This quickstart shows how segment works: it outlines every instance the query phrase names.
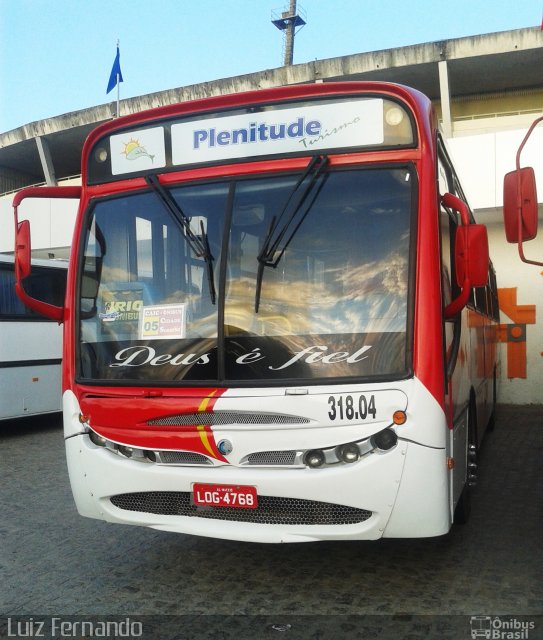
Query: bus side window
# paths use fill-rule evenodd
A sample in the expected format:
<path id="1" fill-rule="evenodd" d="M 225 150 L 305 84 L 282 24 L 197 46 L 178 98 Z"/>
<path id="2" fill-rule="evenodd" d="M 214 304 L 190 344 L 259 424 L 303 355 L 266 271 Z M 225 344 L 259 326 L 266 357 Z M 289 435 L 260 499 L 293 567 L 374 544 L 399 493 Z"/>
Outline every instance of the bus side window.
<path id="1" fill-rule="evenodd" d="M 440 210 L 441 244 L 443 301 L 444 308 L 458 292 L 458 288 L 454 276 L 454 240 L 456 228 L 456 220 L 453 219 L 453 212 L 449 213 L 441 204 Z M 438 180 L 439 194 L 440 200 L 442 195 L 453 190 L 453 180 L 450 168 L 443 158 L 440 155 L 438 163 Z"/>
<path id="2" fill-rule="evenodd" d="M 19 315 L 25 315 L 26 311 L 24 306 L 17 296 L 15 290 L 15 278 L 13 268 L 5 268 L 0 265 L 0 315 L 4 316 Z"/>
<path id="3" fill-rule="evenodd" d="M 454 271 L 454 246 L 457 224 L 456 214 L 440 204 L 441 253 L 442 297 L 443 310 L 458 294 L 459 290 Z M 450 165 L 446 162 L 446 157 L 440 155 L 438 166 L 439 199 L 445 193 L 454 191 L 454 182 Z M 444 321 L 444 345 L 446 357 L 448 376 L 454 365 L 455 322 L 451 321 Z"/>
<path id="4" fill-rule="evenodd" d="M 30 276 L 25 279 L 25 287 L 29 295 L 45 302 L 59 306 L 64 305 L 64 301 L 66 286 L 66 268 L 41 267 L 34 265 Z M 22 318 L 35 319 L 39 315 L 25 307 L 16 294 L 14 269 L 13 264 L 0 268 L 0 314 L 6 316 L 18 316 Z"/>
<path id="5" fill-rule="evenodd" d="M 443 302 L 444 308 L 457 294 L 458 286 L 454 277 L 454 239 L 456 228 L 456 223 L 445 209 L 441 208 L 440 214 L 441 236 L 442 272 L 442 280 Z"/>

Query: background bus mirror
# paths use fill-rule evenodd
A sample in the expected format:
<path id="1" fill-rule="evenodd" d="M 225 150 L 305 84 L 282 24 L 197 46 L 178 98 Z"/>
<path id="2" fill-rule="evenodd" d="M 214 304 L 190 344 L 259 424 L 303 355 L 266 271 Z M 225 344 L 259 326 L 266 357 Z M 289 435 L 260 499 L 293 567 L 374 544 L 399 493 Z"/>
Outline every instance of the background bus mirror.
<path id="1" fill-rule="evenodd" d="M 27 278 L 31 272 L 31 249 L 30 228 L 30 224 L 28 220 L 25 220 L 17 224 L 15 248 L 15 264 L 17 277 L 18 281 Z"/>
<path id="2" fill-rule="evenodd" d="M 536 184 L 534 171 L 532 167 L 525 167 L 506 174 L 504 178 L 504 202 L 503 209 L 506 238 L 509 243 L 517 243 L 519 239 L 519 215 L 522 220 L 520 241 L 528 241 L 534 239 L 537 233 L 538 221 L 538 206 Z"/>
<path id="3" fill-rule="evenodd" d="M 457 229 L 455 244 L 455 268 L 457 281 L 459 286 L 463 286 L 464 282 L 468 281 L 471 287 L 482 287 L 486 285 L 488 280 L 489 264 L 489 247 L 486 226 L 479 224 L 471 224 L 468 226 L 462 226 Z"/>

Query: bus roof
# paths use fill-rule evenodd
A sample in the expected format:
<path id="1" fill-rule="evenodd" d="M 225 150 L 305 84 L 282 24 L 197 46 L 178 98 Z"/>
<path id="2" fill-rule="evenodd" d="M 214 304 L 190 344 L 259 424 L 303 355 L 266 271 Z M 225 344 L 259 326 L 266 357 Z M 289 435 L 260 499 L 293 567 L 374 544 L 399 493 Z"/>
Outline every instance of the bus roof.
<path id="1" fill-rule="evenodd" d="M 68 261 L 61 259 L 49 259 L 33 258 L 31 262 L 33 266 L 47 267 L 51 268 L 66 269 L 68 268 Z M 0 263 L 3 264 L 14 265 L 14 254 L 0 254 Z"/>

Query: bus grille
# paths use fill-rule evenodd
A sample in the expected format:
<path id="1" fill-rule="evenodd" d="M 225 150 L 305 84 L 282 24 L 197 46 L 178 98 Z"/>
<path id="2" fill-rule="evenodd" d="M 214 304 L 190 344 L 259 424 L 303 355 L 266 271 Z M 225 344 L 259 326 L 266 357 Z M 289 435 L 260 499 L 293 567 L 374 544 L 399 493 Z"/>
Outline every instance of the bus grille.
<path id="1" fill-rule="evenodd" d="M 258 466 L 273 465 L 281 466 L 294 465 L 296 464 L 297 452 L 294 450 L 288 450 L 284 451 L 268 451 L 249 454 L 246 459 L 246 464 Z"/>
<path id="2" fill-rule="evenodd" d="M 184 464 L 207 465 L 213 464 L 210 459 L 203 455 L 198 453 L 179 451 L 159 451 L 159 462 L 165 464 Z"/>
<path id="3" fill-rule="evenodd" d="M 191 504 L 191 494 L 187 492 L 140 492 L 121 494 L 111 497 L 111 503 L 118 508 L 129 511 L 175 516 L 185 516 L 211 519 L 263 524 L 300 525 L 349 525 L 363 522 L 371 517 L 372 512 L 363 509 L 323 502 L 302 499 L 262 496 L 258 496 L 259 506 L 255 509 L 240 509 L 224 507 L 197 507 Z"/>
<path id="4" fill-rule="evenodd" d="M 308 418 L 279 414 L 258 413 L 248 412 L 218 411 L 216 412 L 201 412 L 166 416 L 148 420 L 147 424 L 150 426 L 176 426 L 221 425 L 244 424 L 250 425 L 255 424 L 287 425 L 288 424 L 306 424 L 310 422 Z"/>

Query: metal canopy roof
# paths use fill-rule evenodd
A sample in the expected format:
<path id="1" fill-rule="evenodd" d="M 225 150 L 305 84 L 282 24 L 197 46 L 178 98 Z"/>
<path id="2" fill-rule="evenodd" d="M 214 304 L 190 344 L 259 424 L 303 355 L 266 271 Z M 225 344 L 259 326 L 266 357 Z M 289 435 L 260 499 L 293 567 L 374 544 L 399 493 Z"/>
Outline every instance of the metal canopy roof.
<path id="1" fill-rule="evenodd" d="M 539 27 L 511 31 L 436 42 L 316 61 L 154 93 L 121 101 L 122 115 L 154 107 L 208 96 L 304 82 L 351 80 L 384 80 L 408 85 L 418 89 L 434 100 L 440 100 L 440 89 L 438 63 L 446 60 L 452 98 L 538 89 L 543 88 L 543 33 Z M 85 138 L 96 125 L 112 118 L 115 104 L 109 103 L 102 105 L 32 123 L 0 135 L 0 188 L 3 192 L 44 181 L 44 169 L 38 150 L 37 138 L 41 138 L 48 149 L 56 180 L 80 174 L 80 155 Z"/>

